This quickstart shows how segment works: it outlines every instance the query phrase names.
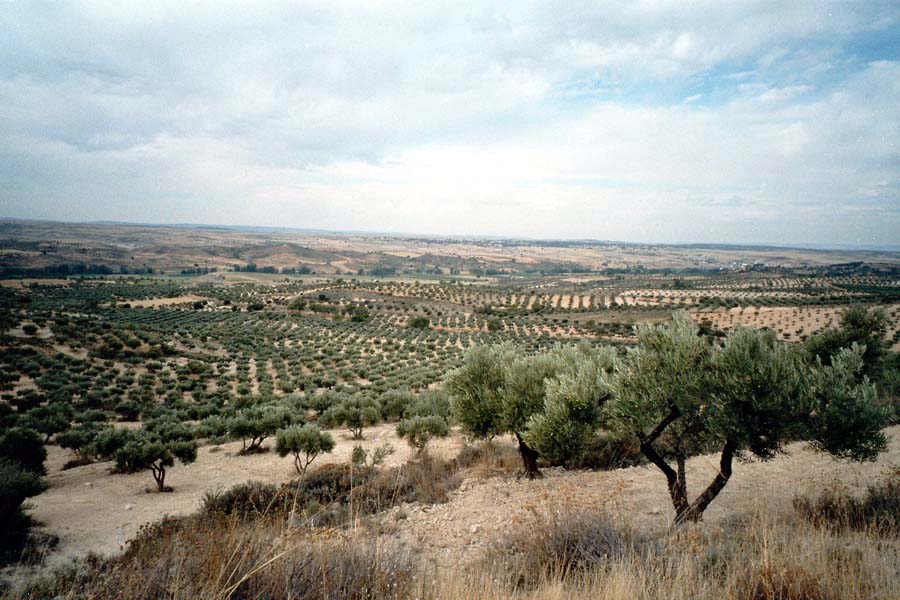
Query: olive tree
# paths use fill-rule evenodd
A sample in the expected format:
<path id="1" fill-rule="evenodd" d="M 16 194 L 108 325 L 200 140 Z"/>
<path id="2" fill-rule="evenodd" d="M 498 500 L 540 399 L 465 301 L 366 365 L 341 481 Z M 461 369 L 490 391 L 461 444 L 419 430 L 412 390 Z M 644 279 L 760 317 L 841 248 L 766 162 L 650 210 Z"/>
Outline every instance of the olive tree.
<path id="1" fill-rule="evenodd" d="M 501 419 L 502 396 L 505 383 L 505 365 L 515 359 L 517 352 L 514 346 L 508 343 L 497 345 L 485 345 L 473 346 L 465 352 L 463 365 L 449 374 L 445 384 L 447 390 L 450 394 L 454 416 L 465 432 L 477 438 L 491 438 L 503 432 L 504 428 Z"/>
<path id="2" fill-rule="evenodd" d="M 294 458 L 294 467 L 299 475 L 304 476 L 309 466 L 318 455 L 331 452 L 334 448 L 335 442 L 330 434 L 322 431 L 319 427 L 313 424 L 308 423 L 302 426 L 293 426 L 278 431 L 276 435 L 276 452 L 282 457 L 292 454 Z"/>
<path id="3" fill-rule="evenodd" d="M 854 342 L 864 347 L 863 356 L 863 366 L 859 374 L 873 378 L 879 375 L 887 348 L 884 338 L 889 320 L 884 310 L 880 308 L 868 308 L 862 305 L 855 305 L 842 311 L 838 328 L 829 328 L 808 338 L 805 343 L 807 350 L 816 358 L 826 365 L 830 364 L 833 356 L 842 349 L 851 347 Z"/>
<path id="4" fill-rule="evenodd" d="M 530 479 L 541 477 L 537 459 L 544 458 L 554 463 L 567 462 L 582 451 L 589 436 L 596 430 L 601 406 L 608 395 L 600 376 L 612 369 L 615 363 L 615 352 L 607 348 L 596 349 L 586 344 L 557 346 L 548 352 L 528 356 L 513 345 L 506 343 L 495 346 L 474 347 L 466 354 L 462 367 L 450 374 L 447 381 L 447 388 L 452 398 L 454 412 L 464 431 L 477 438 L 488 438 L 498 434 L 509 433 L 515 437 L 523 463 L 524 475 Z"/>
<path id="5" fill-rule="evenodd" d="M 115 454 L 117 469 L 121 472 L 133 472 L 143 470 L 151 470 L 158 492 L 171 491 L 172 488 L 165 486 L 166 469 L 173 466 L 176 459 L 183 464 L 189 464 L 195 461 L 197 456 L 197 444 L 190 429 L 183 424 L 170 421 L 148 423 L 143 429 L 134 432 L 129 440 Z"/>
<path id="6" fill-rule="evenodd" d="M 435 437 L 446 437 L 449 433 L 449 428 L 446 421 L 442 418 L 438 416 L 430 415 L 432 416 L 414 416 L 404 420 L 399 423 L 396 429 L 397 435 L 402 439 L 406 439 L 408 444 L 416 450 L 416 456 L 421 457 L 425 454 L 428 442 Z"/>
<path id="7" fill-rule="evenodd" d="M 272 410 L 266 410 L 258 408 L 251 408 L 240 412 L 226 421 L 226 428 L 230 436 L 234 438 L 240 438 L 242 442 L 242 448 L 239 454 L 248 454 L 260 451 L 262 443 L 284 425 L 283 416 Z"/>
<path id="8" fill-rule="evenodd" d="M 615 349 L 604 347 L 595 349 L 583 344 L 576 346 L 561 347 L 554 353 L 557 362 L 555 375 L 544 380 L 544 403 L 528 417 L 524 434 L 525 443 L 536 451 L 538 455 L 552 464 L 570 464 L 580 459 L 600 424 L 602 408 L 611 395 L 608 377 L 618 363 Z"/>
<path id="9" fill-rule="evenodd" d="M 378 406 L 373 400 L 357 396 L 346 398 L 338 404 L 329 407 L 320 417 L 319 422 L 326 427 L 337 427 L 344 426 L 351 431 L 353 439 L 363 439 L 363 428 L 381 422 L 381 412 Z"/>
<path id="10" fill-rule="evenodd" d="M 670 323 L 638 327 L 638 345 L 630 350 L 614 376 L 609 379 L 612 396 L 604 406 L 605 425 L 618 435 L 636 437 L 643 455 L 665 475 L 677 522 L 697 520 L 730 480 L 734 457 L 747 452 L 763 460 L 773 457 L 786 442 L 804 439 L 836 456 L 864 459 L 873 458 L 884 446 L 884 439 L 878 431 L 881 416 L 874 401 L 874 391 L 868 381 L 856 382 L 854 368 L 860 366 L 860 349 L 846 351 L 859 357 L 855 363 L 848 353 L 831 365 L 808 364 L 797 349 L 777 341 L 771 332 L 739 328 L 718 345 L 698 334 L 698 328 L 686 313 L 678 313 Z M 716 449 L 720 452 L 718 474 L 694 500 L 689 499 L 685 465 L 688 457 Z M 861 414 L 851 423 L 846 423 L 840 443 L 833 433 L 834 417 L 850 407 Z"/>

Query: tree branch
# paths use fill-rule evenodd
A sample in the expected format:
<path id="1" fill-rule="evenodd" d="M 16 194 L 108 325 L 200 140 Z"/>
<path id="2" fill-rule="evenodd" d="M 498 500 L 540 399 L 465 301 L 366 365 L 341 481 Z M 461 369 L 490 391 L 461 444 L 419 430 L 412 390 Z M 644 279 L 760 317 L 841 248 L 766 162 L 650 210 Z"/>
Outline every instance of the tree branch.
<path id="1" fill-rule="evenodd" d="M 677 405 L 672 404 L 670 408 L 670 412 L 668 414 L 647 437 L 640 433 L 639 432 L 638 437 L 642 444 L 644 443 L 651 444 L 656 441 L 669 425 L 681 416 L 681 412 Z"/>

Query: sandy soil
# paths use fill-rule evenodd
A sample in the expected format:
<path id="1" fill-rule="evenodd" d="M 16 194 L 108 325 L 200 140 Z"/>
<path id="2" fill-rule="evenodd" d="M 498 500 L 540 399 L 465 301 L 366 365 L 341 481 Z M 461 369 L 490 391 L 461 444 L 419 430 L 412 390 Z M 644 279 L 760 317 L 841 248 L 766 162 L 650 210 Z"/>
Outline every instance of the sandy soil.
<path id="1" fill-rule="evenodd" d="M 468 479 L 452 494 L 450 502 L 440 505 L 407 505 L 393 508 L 381 517 L 381 529 L 400 541 L 419 544 L 432 561 L 445 565 L 457 565 L 481 558 L 487 546 L 519 525 L 531 523 L 539 516 L 551 516 L 567 510 L 605 509 L 641 528 L 664 527 L 671 523 L 672 509 L 664 478 L 654 466 L 645 466 L 611 471 L 585 471 L 569 472 L 562 469 L 546 469 L 544 480 L 518 480 L 513 476 Z M 814 492 L 837 481 L 858 493 L 890 468 L 900 467 L 900 430 L 899 426 L 889 429 L 890 443 L 889 450 L 873 463 L 859 464 L 832 460 L 827 456 L 812 451 L 803 444 L 794 444 L 786 453 L 768 462 L 754 461 L 736 463 L 732 479 L 706 512 L 705 520 L 720 520 L 739 511 L 751 511 L 758 507 L 789 511 L 793 496 Z M 717 456 L 701 456 L 688 461 L 688 481 L 691 494 L 698 494 L 717 473 Z"/>
<path id="2" fill-rule="evenodd" d="M 177 465 L 167 471 L 166 484 L 175 488 L 173 493 L 146 493 L 154 484 L 149 472 L 111 475 L 112 462 L 103 462 L 61 471 L 62 465 L 73 457 L 70 451 L 48 445 L 48 490 L 29 500 L 31 514 L 49 532 L 60 537 L 60 545 L 49 561 L 51 566 L 90 552 L 107 555 L 119 551 L 144 523 L 155 521 L 166 515 L 187 515 L 197 510 L 205 492 L 251 480 L 282 482 L 296 477 L 291 457 L 280 458 L 274 451 L 239 457 L 241 442 L 232 442 L 217 446 L 204 446 L 199 449 L 197 461 L 189 465 Z M 389 442 L 396 452 L 387 459 L 386 464 L 398 464 L 409 459 L 411 453 L 406 443 L 395 436 L 393 423 L 364 430 L 366 440 L 353 441 L 346 430 L 331 430 L 337 444 L 334 452 L 319 459 L 314 466 L 331 462 L 347 462 L 355 444 L 368 448 Z M 453 456 L 463 444 L 458 436 L 432 442 L 432 452 L 438 455 Z M 274 440 L 270 439 L 263 446 L 274 447 Z"/>
<path id="3" fill-rule="evenodd" d="M 512 475 L 484 477 L 474 473 L 467 477 L 448 503 L 439 505 L 404 504 L 377 516 L 378 529 L 388 540 L 420 544 L 428 560 L 443 564 L 459 564 L 480 558 L 488 545 L 510 531 L 516 525 L 527 524 L 540 516 L 577 508 L 607 509 L 642 527 L 661 527 L 670 524 L 671 508 L 663 476 L 652 465 L 605 472 L 546 469 L 544 480 L 518 480 Z M 148 473 L 109 475 L 110 463 L 99 463 L 60 472 L 69 452 L 51 446 L 48 462 L 50 489 L 30 501 L 33 515 L 50 531 L 61 537 L 60 546 L 47 563 L 52 567 L 89 552 L 108 554 L 117 552 L 143 523 L 154 521 L 165 515 L 185 515 L 196 511 L 205 492 L 250 480 L 281 482 L 295 476 L 289 458 L 280 458 L 272 452 L 244 457 L 236 455 L 241 443 L 237 442 L 201 448 L 195 464 L 171 468 L 166 481 L 176 492 L 164 494 L 144 492 L 153 483 Z M 787 453 L 766 463 L 755 461 L 737 463 L 732 481 L 707 511 L 707 520 L 718 520 L 735 511 L 770 506 L 788 510 L 792 497 L 838 481 L 858 492 L 890 468 L 900 466 L 900 426 L 889 429 L 890 449 L 875 463 L 860 464 L 834 461 L 797 443 Z M 367 429 L 364 448 L 390 441 L 397 451 L 386 462 L 395 465 L 411 457 L 407 445 L 395 437 L 393 424 Z M 716 456 L 701 456 L 688 462 L 688 479 L 692 493 L 698 493 L 716 473 Z M 322 463 L 347 461 L 354 443 L 343 430 L 333 431 L 338 447 Z M 463 445 L 458 435 L 433 444 L 432 453 L 452 457 Z"/>
<path id="4" fill-rule="evenodd" d="M 136 308 L 151 308 L 181 304 L 192 303 L 200 300 L 204 300 L 205 298 L 193 295 L 182 296 L 167 298 L 158 298 L 142 300 L 128 300 L 127 303 Z"/>

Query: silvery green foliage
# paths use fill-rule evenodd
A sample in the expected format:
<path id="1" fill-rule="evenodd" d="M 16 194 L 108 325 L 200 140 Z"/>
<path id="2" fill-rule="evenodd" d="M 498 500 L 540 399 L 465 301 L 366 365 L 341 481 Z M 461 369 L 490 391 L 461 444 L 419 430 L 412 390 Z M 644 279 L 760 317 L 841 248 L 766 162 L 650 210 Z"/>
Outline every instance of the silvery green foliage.
<path id="1" fill-rule="evenodd" d="M 824 365 L 818 360 L 809 378 L 810 436 L 814 447 L 838 457 L 860 461 L 873 460 L 886 448 L 887 439 L 881 430 L 890 418 L 889 409 L 878 405 L 875 385 L 864 376 L 859 380 L 865 365 L 865 347 L 854 343 L 851 348 L 844 348 L 831 357 L 831 365 Z"/>
<path id="2" fill-rule="evenodd" d="M 408 419 L 402 420 L 398 425 L 396 429 L 398 437 L 405 439 L 412 448 L 416 449 L 417 455 L 421 455 L 425 452 L 428 442 L 435 437 L 446 437 L 449 433 L 449 429 L 446 421 L 442 418 L 438 416 L 415 416 Z"/>
<path id="3" fill-rule="evenodd" d="M 740 328 L 728 335 L 719 346 L 704 339 L 688 316 L 681 312 L 668 324 L 640 327 L 638 345 L 630 351 L 612 381 L 612 399 L 605 404 L 606 426 L 621 436 L 634 436 L 640 443 L 642 453 L 665 474 L 678 521 L 696 520 L 726 485 L 732 473 L 733 457 L 745 451 L 764 459 L 771 457 L 791 440 L 810 440 L 816 448 L 838 457 L 861 460 L 874 459 L 885 448 L 886 440 L 880 429 L 887 424 L 887 414 L 877 406 L 875 388 L 860 374 L 864 364 L 864 348 L 856 345 L 832 355 L 830 366 L 817 359 L 813 365 L 806 361 L 800 347 L 778 342 L 771 332 Z M 719 471 L 705 489 L 691 501 L 688 494 L 685 463 L 687 457 L 715 448 L 721 449 Z"/>
<path id="4" fill-rule="evenodd" d="M 527 422 L 524 437 L 529 446 L 537 450 L 542 458 L 553 464 L 569 464 L 580 457 L 590 436 L 594 434 L 599 424 L 602 408 L 610 393 L 609 377 L 618 362 L 615 352 L 612 348 L 594 348 L 584 345 L 557 348 L 546 357 L 554 363 L 555 373 L 544 380 L 544 395 L 543 406 L 532 412 Z"/>
<path id="5" fill-rule="evenodd" d="M 805 367 L 802 357 L 795 347 L 777 341 L 773 332 L 739 327 L 726 338 L 722 346 L 713 352 L 709 377 L 709 386 L 712 392 L 707 405 L 701 406 L 705 434 L 711 443 L 721 444 L 730 439 L 739 451 L 746 450 L 763 459 L 772 457 L 785 442 L 803 435 L 805 418 L 808 412 L 804 399 Z"/>
<path id="6" fill-rule="evenodd" d="M 502 420 L 502 398 L 505 381 L 505 366 L 515 360 L 519 350 L 509 342 L 504 344 L 472 347 L 465 354 L 462 366 L 448 374 L 445 386 L 450 396 L 454 416 L 465 432 L 477 438 L 487 438 L 503 433 L 505 429 Z"/>
<path id="7" fill-rule="evenodd" d="M 517 355 L 511 361 L 504 365 L 504 383 L 501 394 L 499 419 L 504 430 L 516 433 L 523 433 L 529 420 L 534 414 L 543 410 L 545 401 L 545 380 L 554 377 L 563 365 L 561 353 L 557 347 L 553 352 L 526 356 Z"/>
<path id="8" fill-rule="evenodd" d="M 354 439 L 362 439 L 362 431 L 364 427 L 374 425 L 381 421 L 381 414 L 380 407 L 371 399 L 359 396 L 351 396 L 346 398 L 339 404 L 330 406 L 322 415 L 319 420 L 324 427 L 333 427 L 346 426 L 352 434 Z"/>
<path id="9" fill-rule="evenodd" d="M 673 452 L 692 452 L 691 446 L 704 446 L 705 438 L 701 408 L 709 403 L 711 390 L 707 380 L 711 367 L 712 348 L 706 339 L 698 335 L 697 327 L 686 313 L 678 312 L 670 323 L 659 325 L 644 324 L 637 328 L 638 345 L 630 349 L 611 380 L 611 399 L 604 407 L 606 427 L 619 435 L 647 435 L 675 408 L 680 414 L 679 418 L 668 427 L 666 433 L 659 441 L 664 449 Z"/>
<path id="10" fill-rule="evenodd" d="M 300 475 L 304 474 L 313 460 L 319 455 L 331 452 L 334 448 L 335 442 L 329 433 L 321 431 L 319 427 L 313 424 L 308 423 L 302 426 L 295 425 L 278 431 L 276 435 L 276 452 L 282 457 L 293 454 L 295 468 Z"/>

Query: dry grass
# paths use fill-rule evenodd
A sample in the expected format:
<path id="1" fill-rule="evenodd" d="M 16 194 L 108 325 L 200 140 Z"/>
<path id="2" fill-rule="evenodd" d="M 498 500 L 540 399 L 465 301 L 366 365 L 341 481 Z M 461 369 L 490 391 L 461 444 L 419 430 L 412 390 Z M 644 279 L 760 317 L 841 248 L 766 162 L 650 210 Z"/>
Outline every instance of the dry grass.
<path id="1" fill-rule="evenodd" d="M 605 512 L 578 507 L 550 512 L 533 510 L 531 518 L 509 523 L 507 535 L 492 542 L 483 559 L 456 565 L 432 562 L 426 549 L 380 529 L 367 516 L 394 505 L 419 499 L 423 504 L 443 500 L 465 474 L 519 468 L 515 449 L 502 444 L 485 444 L 465 450 L 453 461 L 431 459 L 391 468 L 348 471 L 349 466 L 330 466 L 288 485 L 248 484 L 208 497 L 205 510 L 192 517 L 165 520 L 144 529 L 122 555 L 110 559 L 90 558 L 63 572 L 18 583 L 10 598 L 110 599 L 389 598 L 444 600 L 492 598 L 551 599 L 848 600 L 900 598 L 900 540 L 895 527 L 900 495 L 900 473 L 893 471 L 858 497 L 833 491 L 781 506 L 766 502 L 727 518 L 676 528 L 637 525 L 629 512 Z"/>
<path id="2" fill-rule="evenodd" d="M 887 535 L 900 536 L 900 467 L 894 467 L 882 480 L 868 487 L 863 497 L 854 496 L 845 487 L 836 484 L 825 489 L 817 498 L 799 497 L 795 498 L 793 503 L 798 512 L 807 520 L 815 525 L 829 527 L 841 530 L 847 529 L 866 532 L 870 532 L 874 535 Z"/>
<path id="3" fill-rule="evenodd" d="M 18 591 L 16 598 L 180 598 L 417 598 L 437 600 L 488 598 L 554 599 L 559 598 L 709 599 L 760 600 L 891 599 L 899 596 L 900 540 L 893 536 L 817 527 L 787 508 L 783 514 L 755 513 L 716 524 L 704 524 L 637 534 L 625 522 L 601 513 L 577 512 L 539 517 L 497 542 L 486 560 L 464 570 L 435 567 L 416 560 L 416 549 L 385 541 L 363 526 L 344 530 L 295 527 L 285 515 L 250 519 L 224 516 L 164 521 L 145 530 L 123 556 L 105 561 L 88 560 L 78 568 Z"/>
<path id="4" fill-rule="evenodd" d="M 900 543 L 895 539 L 821 530 L 787 513 L 778 517 L 761 513 L 721 526 L 699 525 L 638 537 L 626 527 L 611 530 L 608 516 L 577 514 L 532 526 L 530 531 L 520 532 L 516 542 L 533 544 L 515 547 L 519 556 L 514 560 L 498 561 L 498 555 L 463 577 L 455 573 L 443 572 L 429 589 L 420 588 L 421 597 L 458 600 L 480 598 L 689 600 L 773 600 L 890 599 L 900 597 L 897 581 L 900 574 Z M 578 531 L 584 531 L 584 539 L 579 539 Z"/>

